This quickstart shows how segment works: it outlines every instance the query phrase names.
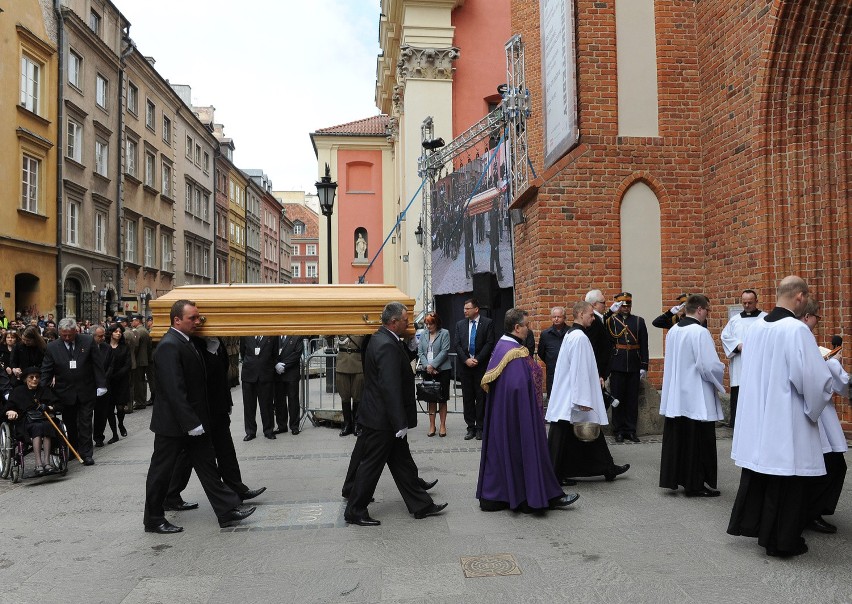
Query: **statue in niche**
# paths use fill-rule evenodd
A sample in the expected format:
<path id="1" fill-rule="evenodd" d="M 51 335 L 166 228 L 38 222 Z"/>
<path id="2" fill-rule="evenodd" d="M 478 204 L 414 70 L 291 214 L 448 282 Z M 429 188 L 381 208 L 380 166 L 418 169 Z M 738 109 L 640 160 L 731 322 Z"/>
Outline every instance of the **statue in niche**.
<path id="1" fill-rule="evenodd" d="M 367 248 L 367 242 L 364 236 L 364 234 L 359 232 L 356 239 L 355 244 L 355 258 L 359 260 L 366 260 Z"/>

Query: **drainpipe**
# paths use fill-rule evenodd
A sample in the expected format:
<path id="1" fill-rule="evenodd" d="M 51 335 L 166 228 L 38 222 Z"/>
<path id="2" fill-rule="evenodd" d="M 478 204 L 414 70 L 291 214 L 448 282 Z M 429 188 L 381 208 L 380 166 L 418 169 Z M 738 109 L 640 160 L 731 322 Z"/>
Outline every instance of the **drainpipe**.
<path id="1" fill-rule="evenodd" d="M 62 276 L 63 269 L 62 254 L 63 193 L 63 167 L 64 163 L 63 144 L 64 112 L 64 63 L 65 52 L 64 43 L 64 19 L 62 11 L 61 0 L 54 0 L 54 10 L 57 18 L 58 38 L 58 74 L 57 97 L 58 111 L 57 116 L 56 155 L 57 159 L 56 200 L 57 213 L 56 224 L 56 283 L 57 289 L 55 308 L 56 315 L 59 320 L 64 317 L 64 286 Z"/>
<path id="2" fill-rule="evenodd" d="M 122 289 L 124 273 L 124 259 L 122 219 L 124 206 L 124 188 L 123 177 L 126 160 L 125 110 L 124 94 L 125 80 L 126 59 L 135 49 L 135 45 L 129 36 L 129 25 L 127 29 L 122 35 L 122 47 L 119 59 L 119 74 L 118 97 L 119 119 L 118 126 L 119 156 L 119 162 L 117 182 L 116 248 L 117 252 L 116 298 L 116 314 L 122 310 Z"/>

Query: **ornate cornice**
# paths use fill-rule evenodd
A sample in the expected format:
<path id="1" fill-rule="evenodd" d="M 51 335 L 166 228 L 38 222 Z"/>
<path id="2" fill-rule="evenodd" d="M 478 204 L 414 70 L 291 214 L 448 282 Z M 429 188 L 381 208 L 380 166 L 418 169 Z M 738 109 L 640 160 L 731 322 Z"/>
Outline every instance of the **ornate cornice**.
<path id="1" fill-rule="evenodd" d="M 460 56 L 460 49 L 456 47 L 444 48 L 419 48 L 404 44 L 400 49 L 400 58 L 397 64 L 397 83 L 403 85 L 408 78 L 440 80 L 452 80 L 454 69 L 451 63 Z"/>
<path id="2" fill-rule="evenodd" d="M 394 116 L 389 117 L 388 125 L 386 130 L 387 140 L 389 143 L 393 143 L 397 141 L 399 134 L 399 122 L 398 118 Z"/>

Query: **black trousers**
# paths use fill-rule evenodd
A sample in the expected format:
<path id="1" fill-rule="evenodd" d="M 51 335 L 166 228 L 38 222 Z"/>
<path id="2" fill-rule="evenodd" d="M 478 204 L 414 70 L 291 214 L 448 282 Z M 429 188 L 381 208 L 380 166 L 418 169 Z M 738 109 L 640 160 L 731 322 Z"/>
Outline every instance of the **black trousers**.
<path id="1" fill-rule="evenodd" d="M 116 423 L 113 400 L 111 394 L 107 393 L 106 395 L 97 397 L 94 407 L 93 432 L 93 437 L 96 442 L 103 442 L 105 437 L 105 428 L 108 421 L 114 437 L 117 436 Z"/>
<path id="2" fill-rule="evenodd" d="M 185 453 L 192 468 L 194 468 L 209 501 L 219 519 L 242 503 L 240 497 L 221 481 L 217 467 L 215 453 L 210 436 L 206 434 L 194 437 L 188 436 L 167 436 L 155 433 L 154 448 L 146 482 L 146 500 L 143 520 L 146 526 L 156 526 L 165 521 L 163 508 L 181 453 Z"/>
<path id="3" fill-rule="evenodd" d="M 131 369 L 131 377 L 133 384 L 133 404 L 138 407 L 142 407 L 145 406 L 147 398 L 147 387 L 145 375 L 146 371 L 146 367 L 138 367 L 135 369 Z"/>
<path id="4" fill-rule="evenodd" d="M 481 387 L 481 381 L 485 371 L 485 367 L 469 368 L 462 363 L 459 368 L 459 376 L 462 384 L 463 410 L 464 419 L 468 429 L 469 430 L 475 429 L 482 430 L 484 422 L 486 393 Z"/>
<path id="5" fill-rule="evenodd" d="M 407 438 L 396 438 L 393 431 L 371 429 L 364 426 L 356 444 L 356 448 L 363 439 L 360 464 L 358 464 L 354 481 L 345 513 L 345 517 L 356 517 L 365 515 L 369 504 L 374 495 L 376 487 L 385 465 L 390 469 L 395 483 L 410 513 L 420 512 L 433 504 L 433 500 L 423 488 L 418 479 L 418 469 L 411 455 Z"/>
<path id="6" fill-rule="evenodd" d="M 245 431 L 247 435 L 256 435 L 257 431 L 256 413 L 259 402 L 261 420 L 263 433 L 267 435 L 274 433 L 273 396 L 273 389 L 272 382 L 248 382 L 242 381 L 242 387 Z"/>
<path id="7" fill-rule="evenodd" d="M 299 381 L 274 381 L 274 414 L 276 423 L 279 428 L 283 428 L 298 429 L 301 417 L 301 406 L 299 398 Z"/>
<path id="8" fill-rule="evenodd" d="M 152 402 L 155 397 L 156 392 L 155 391 L 154 368 L 153 361 L 148 366 L 144 367 L 145 380 L 147 381 L 147 384 L 150 391 L 150 398 Z"/>
<path id="9" fill-rule="evenodd" d="M 69 440 L 82 458 L 92 457 L 93 453 L 93 415 L 94 401 L 90 402 L 84 402 L 77 400 L 75 405 L 62 405 L 62 418 L 67 430 Z"/>
<path id="10" fill-rule="evenodd" d="M 731 386 L 730 391 L 730 417 L 729 426 L 733 429 L 735 425 L 735 420 L 737 408 L 739 386 Z"/>
<path id="11" fill-rule="evenodd" d="M 638 417 L 638 402 L 640 386 L 640 376 L 639 371 L 629 372 L 612 371 L 610 375 L 610 392 L 612 396 L 620 401 L 620 405 L 612 410 L 612 429 L 614 435 L 636 433 Z"/>

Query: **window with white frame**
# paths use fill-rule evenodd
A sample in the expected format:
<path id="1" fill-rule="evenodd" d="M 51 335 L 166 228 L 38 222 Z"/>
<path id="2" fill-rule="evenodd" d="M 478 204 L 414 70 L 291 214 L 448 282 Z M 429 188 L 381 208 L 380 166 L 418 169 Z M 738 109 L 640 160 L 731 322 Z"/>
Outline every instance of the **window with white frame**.
<path id="1" fill-rule="evenodd" d="M 79 245 L 79 231 L 80 203 L 73 201 L 69 201 L 67 205 L 67 210 L 66 223 L 67 227 L 66 238 L 66 243 L 70 245 Z"/>
<path id="2" fill-rule="evenodd" d="M 145 151 L 145 184 L 151 187 L 155 187 L 155 157 L 152 153 Z"/>
<path id="3" fill-rule="evenodd" d="M 138 146 L 137 142 L 129 138 L 126 141 L 126 146 L 125 169 L 126 173 L 136 178 L 138 174 L 137 165 Z"/>
<path id="4" fill-rule="evenodd" d="M 97 74 L 96 79 L 96 104 L 105 110 L 107 108 L 109 89 L 108 81 L 101 74 Z"/>
<path id="5" fill-rule="evenodd" d="M 108 217 L 106 212 L 100 211 L 95 211 L 94 220 L 94 248 L 96 252 L 106 253 L 107 222 Z"/>
<path id="6" fill-rule="evenodd" d="M 167 197 L 172 197 L 172 169 L 171 165 L 164 161 L 162 164 L 161 177 L 162 185 L 161 194 Z"/>
<path id="7" fill-rule="evenodd" d="M 203 213 L 203 220 L 208 221 L 209 223 L 210 215 L 210 194 L 203 194 L 203 208 L 202 206 Z"/>
<path id="8" fill-rule="evenodd" d="M 305 267 L 306 269 L 306 278 L 316 278 L 318 275 L 317 267 L 317 263 L 306 263 Z"/>
<path id="9" fill-rule="evenodd" d="M 201 147 L 200 145 L 196 143 L 195 148 L 195 156 L 194 160 L 197 165 L 201 165 L 202 158 L 201 155 Z"/>
<path id="10" fill-rule="evenodd" d="M 40 170 L 40 160 L 25 154 L 24 153 L 22 164 L 22 186 L 21 209 L 34 213 L 38 213 L 39 205 L 40 188 L 39 184 Z"/>
<path id="11" fill-rule="evenodd" d="M 127 109 L 135 115 L 138 115 L 138 88 L 134 84 L 130 83 L 128 84 L 127 99 Z"/>
<path id="12" fill-rule="evenodd" d="M 146 113 L 145 122 L 147 127 L 152 130 L 155 130 L 155 107 L 154 103 L 150 100 L 146 100 Z"/>
<path id="13" fill-rule="evenodd" d="M 309 256 L 316 256 L 317 254 L 317 245 L 315 244 L 306 244 L 306 255 Z"/>
<path id="14" fill-rule="evenodd" d="M 186 240 L 185 245 L 185 267 L 184 272 L 188 273 L 192 273 L 192 253 L 193 247 L 192 242 Z"/>
<path id="15" fill-rule="evenodd" d="M 173 241 L 171 233 L 161 233 L 161 270 L 169 272 L 173 272 L 173 261 L 172 257 L 173 253 Z"/>
<path id="16" fill-rule="evenodd" d="M 100 37 L 101 31 L 101 16 L 95 11 L 91 9 L 89 19 L 89 26 L 92 31 Z"/>
<path id="17" fill-rule="evenodd" d="M 34 59 L 27 55 L 22 55 L 21 62 L 20 105 L 32 112 L 39 113 L 40 91 L 41 64 Z"/>
<path id="18" fill-rule="evenodd" d="M 193 188 L 191 183 L 187 182 L 185 185 L 185 211 L 191 213 L 192 211 L 192 206 Z"/>
<path id="19" fill-rule="evenodd" d="M 144 254 L 144 265 L 148 267 L 153 267 L 155 264 L 155 232 L 153 227 L 149 226 L 145 226 L 143 232 Z"/>
<path id="20" fill-rule="evenodd" d="M 210 262 L 209 253 L 209 248 L 204 247 L 202 251 L 202 275 L 206 277 L 209 276 L 209 260 Z"/>
<path id="21" fill-rule="evenodd" d="M 293 230 L 294 235 L 300 235 L 304 234 L 305 230 L 305 224 L 299 221 L 294 222 L 294 232 Z"/>
<path id="22" fill-rule="evenodd" d="M 194 215 L 200 218 L 202 214 L 201 207 L 201 192 L 198 188 L 194 188 Z"/>
<path id="23" fill-rule="evenodd" d="M 162 122 L 162 140 L 171 146 L 172 129 L 171 120 L 164 115 Z"/>
<path id="24" fill-rule="evenodd" d="M 79 89 L 82 89 L 81 81 L 82 61 L 82 57 L 74 51 L 69 49 L 68 58 L 67 77 L 68 83 Z"/>
<path id="25" fill-rule="evenodd" d="M 82 161 L 82 126 L 77 122 L 69 118 L 67 127 L 66 148 L 66 156 L 71 159 L 79 163 Z"/>
<path id="26" fill-rule="evenodd" d="M 291 264 L 291 271 L 292 277 L 296 278 L 300 278 L 300 264 L 296 263 L 292 263 L 294 264 Z"/>
<path id="27" fill-rule="evenodd" d="M 300 245 L 298 244 L 294 244 L 293 247 L 293 255 L 297 255 L 296 256 L 300 255 Z"/>
<path id="28" fill-rule="evenodd" d="M 126 219 L 125 252 L 125 261 L 133 263 L 137 263 L 137 221 L 132 219 Z"/>
<path id="29" fill-rule="evenodd" d="M 193 148 L 194 144 L 192 137 L 189 135 L 186 136 L 185 150 L 185 154 L 188 159 L 192 159 Z"/>
<path id="30" fill-rule="evenodd" d="M 210 161 L 210 157 L 209 153 L 205 151 L 203 154 L 203 165 L 202 165 L 204 173 L 209 173 Z"/>
<path id="31" fill-rule="evenodd" d="M 100 140 L 95 140 L 95 172 L 103 176 L 108 176 L 108 144 Z"/>

